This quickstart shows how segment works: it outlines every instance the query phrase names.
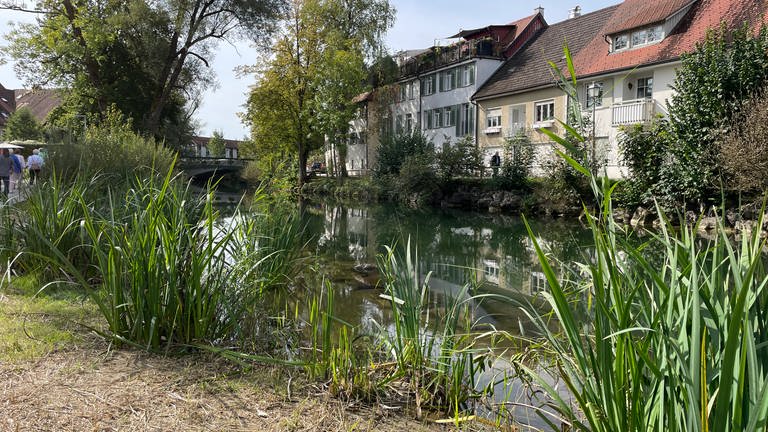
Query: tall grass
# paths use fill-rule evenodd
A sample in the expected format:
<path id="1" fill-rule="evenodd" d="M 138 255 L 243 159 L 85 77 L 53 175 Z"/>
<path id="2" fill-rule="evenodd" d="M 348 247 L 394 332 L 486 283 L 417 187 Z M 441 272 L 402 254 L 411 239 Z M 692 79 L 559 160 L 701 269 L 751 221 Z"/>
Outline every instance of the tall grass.
<path id="1" fill-rule="evenodd" d="M 563 155 L 574 168 L 589 178 L 597 203 L 596 212 L 586 212 L 594 243 L 594 255 L 580 262 L 580 276 L 558 277 L 529 226 L 529 231 L 551 291 L 544 295 L 560 323 L 561 333 L 550 331 L 545 317 L 525 308 L 544 336 L 560 376 L 573 396 L 573 401 L 564 400 L 553 386 L 531 369 L 522 367 L 549 395 L 561 421 L 577 431 L 668 431 L 672 430 L 741 431 L 765 430 L 768 413 L 768 297 L 764 250 L 766 245 L 758 230 L 743 234 L 738 241 L 732 242 L 721 223 L 713 240 L 704 241 L 695 237 L 696 227 L 684 227 L 675 232 L 668 222 L 647 242 L 639 246 L 627 241 L 625 232 L 612 218 L 612 188 L 597 179 L 583 166 L 570 157 Z M 661 251 L 660 261 L 650 261 L 648 251 L 655 248 Z M 552 139 L 566 147 L 571 143 L 551 134 Z M 555 431 L 560 427 L 547 416 L 542 416 Z M 587 302 L 586 314 L 578 312 L 582 307 L 575 302 Z M 571 134 L 583 142 L 585 138 L 570 127 Z"/>

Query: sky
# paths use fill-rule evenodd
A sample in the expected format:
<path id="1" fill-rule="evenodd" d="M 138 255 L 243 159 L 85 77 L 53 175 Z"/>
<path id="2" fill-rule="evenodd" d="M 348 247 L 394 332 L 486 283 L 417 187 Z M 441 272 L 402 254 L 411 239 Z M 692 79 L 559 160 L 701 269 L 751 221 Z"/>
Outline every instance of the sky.
<path id="1" fill-rule="evenodd" d="M 463 29 L 470 29 L 495 24 L 505 24 L 533 14 L 537 6 L 544 7 L 544 16 L 549 24 L 567 19 L 570 8 L 580 5 L 583 13 L 588 13 L 620 2 L 620 0 L 584 0 L 571 2 L 544 0 L 532 2 L 509 0 L 477 0 L 470 2 L 463 0 L 389 0 L 397 11 L 395 24 L 386 35 L 386 44 L 391 53 L 403 50 L 427 48 L 436 44 L 443 45 L 451 42 L 445 39 Z M 211 64 L 219 85 L 206 91 L 203 103 L 195 117 L 199 125 L 199 133 L 204 136 L 210 136 L 214 130 L 221 130 L 227 139 L 243 139 L 249 133 L 236 114 L 243 111 L 248 89 L 254 82 L 252 77 L 240 77 L 234 70 L 239 66 L 251 64 L 257 60 L 256 50 L 245 41 L 234 45 L 222 43 Z M 4 35 L 10 30 L 9 21 L 25 22 L 34 20 L 34 15 L 10 11 L 0 10 L 0 51 L 5 43 Z M 9 89 L 23 88 L 24 84 L 18 79 L 13 71 L 13 64 L 0 65 L 0 84 Z"/>

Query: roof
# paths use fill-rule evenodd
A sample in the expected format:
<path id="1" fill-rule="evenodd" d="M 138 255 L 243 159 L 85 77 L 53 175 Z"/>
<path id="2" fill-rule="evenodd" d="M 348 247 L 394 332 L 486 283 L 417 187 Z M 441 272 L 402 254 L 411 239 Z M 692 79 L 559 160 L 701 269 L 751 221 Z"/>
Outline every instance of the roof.
<path id="1" fill-rule="evenodd" d="M 607 23 L 604 29 L 604 34 L 613 34 L 636 28 L 641 27 L 660 22 L 665 20 L 697 0 L 625 0 L 619 7 Z"/>
<path id="2" fill-rule="evenodd" d="M 511 31 L 517 27 L 514 25 L 491 25 L 484 27 L 475 29 L 463 30 L 456 34 L 448 37 L 448 39 L 459 38 L 464 38 L 466 39 L 472 36 L 479 34 L 487 33 L 498 30 L 502 30 Z"/>
<path id="3" fill-rule="evenodd" d="M 594 12 L 553 24 L 539 31 L 524 48 L 504 63 L 478 91 L 472 99 L 481 99 L 499 95 L 519 92 L 525 90 L 554 84 L 554 78 L 548 62 L 553 61 L 557 62 L 558 66 L 565 66 L 563 62 L 563 48 L 566 42 L 573 56 L 577 53 L 595 37 L 601 30 L 603 26 L 618 6 L 612 6 Z"/>
<path id="4" fill-rule="evenodd" d="M 368 91 L 355 96 L 351 101 L 351 103 L 356 104 L 357 104 L 373 100 L 373 91 Z"/>
<path id="5" fill-rule="evenodd" d="M 211 139 L 210 137 L 193 136 L 192 141 L 193 145 L 198 146 L 206 146 Z M 223 139 L 224 144 L 226 148 L 235 149 L 239 149 L 239 146 L 242 141 L 237 140 Z"/>
<path id="6" fill-rule="evenodd" d="M 44 123 L 48 115 L 52 110 L 61 105 L 62 98 L 59 90 L 51 89 L 36 89 L 30 90 L 22 89 L 20 90 L 14 90 L 16 104 L 15 109 L 25 108 L 29 109 L 32 114 L 39 123 Z"/>
<path id="7" fill-rule="evenodd" d="M 698 0 L 673 31 L 659 43 L 639 48 L 610 53 L 608 43 L 601 37 L 596 37 L 574 57 L 577 76 L 584 77 L 630 69 L 641 66 L 677 61 L 683 53 L 693 51 L 698 43 L 704 40 L 709 29 L 717 28 L 723 23 L 729 28 L 735 28 L 747 23 L 757 28 L 768 23 L 767 13 L 768 3 L 763 0 Z M 626 0 L 622 6 L 642 2 L 651 4 L 666 3 L 666 0 Z M 623 13 L 621 9 L 615 13 Z"/>

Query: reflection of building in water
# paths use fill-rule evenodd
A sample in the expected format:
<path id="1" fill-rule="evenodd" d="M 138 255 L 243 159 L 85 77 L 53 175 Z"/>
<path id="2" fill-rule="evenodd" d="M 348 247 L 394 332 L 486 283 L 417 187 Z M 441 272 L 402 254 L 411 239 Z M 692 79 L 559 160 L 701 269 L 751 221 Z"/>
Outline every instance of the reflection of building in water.
<path id="1" fill-rule="evenodd" d="M 358 263 L 365 262 L 374 262 L 376 253 L 375 234 L 367 209 L 359 209 L 325 205 L 324 210 L 324 231 L 317 243 L 321 246 L 334 249 L 338 252 L 342 252 Z"/>

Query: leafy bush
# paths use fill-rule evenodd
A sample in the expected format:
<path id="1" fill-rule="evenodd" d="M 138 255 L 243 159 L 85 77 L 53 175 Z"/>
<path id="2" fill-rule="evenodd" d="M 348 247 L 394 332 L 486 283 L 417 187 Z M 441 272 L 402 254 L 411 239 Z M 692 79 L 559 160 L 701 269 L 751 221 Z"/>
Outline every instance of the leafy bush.
<path id="1" fill-rule="evenodd" d="M 42 127 L 33 115 L 30 109 L 26 107 L 21 107 L 11 114 L 8 118 L 2 136 L 5 141 L 15 140 L 40 139 L 42 136 Z"/>
<path id="2" fill-rule="evenodd" d="M 482 157 L 482 151 L 474 142 L 472 136 L 466 136 L 461 139 L 454 145 L 449 141 L 445 143 L 440 151 L 436 152 L 437 171 L 440 177 L 444 181 L 450 180 L 452 177 L 463 176 L 473 176 L 481 169 L 483 164 Z"/>
<path id="3" fill-rule="evenodd" d="M 92 176 L 98 173 L 123 179 L 127 179 L 136 175 L 140 176 L 155 172 L 166 173 L 173 162 L 175 153 L 152 140 L 133 132 L 130 121 L 117 111 L 111 108 L 106 114 L 104 122 L 100 125 L 89 127 L 86 132 L 84 140 L 66 148 L 58 149 L 51 154 L 50 161 L 55 170 L 67 178 L 71 178 L 77 175 Z"/>
<path id="4" fill-rule="evenodd" d="M 407 157 L 418 155 L 434 155 L 434 145 L 420 131 L 416 130 L 410 133 L 394 135 L 385 135 L 378 150 L 378 165 L 375 171 L 376 176 L 391 174 L 396 175 L 400 173 L 401 168 Z"/>
<path id="5" fill-rule="evenodd" d="M 402 165 L 399 176 L 397 178 L 396 183 L 400 200 L 415 204 L 422 204 L 429 201 L 440 189 L 440 185 L 433 164 L 433 159 L 431 155 L 424 154 L 420 155 L 413 155 L 406 158 Z"/>
<path id="6" fill-rule="evenodd" d="M 623 129 L 619 139 L 619 147 L 623 163 L 630 169 L 630 176 L 624 184 L 622 199 L 629 205 L 650 204 L 664 189 L 662 183 L 665 178 L 663 169 L 677 169 L 667 164 L 667 153 L 674 140 L 668 121 L 662 119 L 656 119 L 648 125 L 637 124 Z"/>
<path id="7" fill-rule="evenodd" d="M 717 151 L 717 143 L 731 131 L 730 121 L 739 110 L 743 101 L 750 97 L 768 83 L 768 28 L 763 28 L 757 36 L 753 36 L 752 31 L 746 26 L 734 32 L 729 32 L 725 27 L 709 33 L 704 42 L 698 45 L 694 51 L 683 56 L 672 87 L 675 91 L 669 106 L 670 125 L 676 139 L 675 145 L 670 148 L 672 167 L 677 166 L 679 170 L 668 173 L 669 180 L 667 193 L 670 199 L 682 204 L 703 198 L 708 192 L 719 188 L 721 167 Z"/>
<path id="8" fill-rule="evenodd" d="M 768 179 L 766 175 L 768 171 L 768 112 L 765 108 L 768 104 L 768 92 L 764 90 L 762 92 L 745 103 L 741 110 L 741 114 L 735 116 L 731 124 L 737 125 L 734 131 L 725 138 L 720 146 L 719 161 L 727 174 L 726 185 L 731 189 L 742 191 L 765 191 L 768 187 Z"/>
<path id="9" fill-rule="evenodd" d="M 522 188 L 528 185 L 529 178 L 534 157 L 534 148 L 528 135 L 524 131 L 520 131 L 516 136 L 505 138 L 504 149 L 504 154 L 502 160 L 500 174 L 493 180 L 498 186 L 504 188 Z"/>

